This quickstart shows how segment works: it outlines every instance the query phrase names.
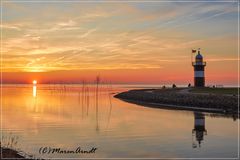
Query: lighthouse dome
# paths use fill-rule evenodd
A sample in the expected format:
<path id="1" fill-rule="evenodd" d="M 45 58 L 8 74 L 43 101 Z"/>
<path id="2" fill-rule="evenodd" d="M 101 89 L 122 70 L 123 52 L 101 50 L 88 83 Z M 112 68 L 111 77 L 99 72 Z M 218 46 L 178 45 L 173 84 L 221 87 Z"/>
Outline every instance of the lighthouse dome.
<path id="1" fill-rule="evenodd" d="M 199 52 L 196 56 L 196 59 L 203 59 L 203 57 Z"/>

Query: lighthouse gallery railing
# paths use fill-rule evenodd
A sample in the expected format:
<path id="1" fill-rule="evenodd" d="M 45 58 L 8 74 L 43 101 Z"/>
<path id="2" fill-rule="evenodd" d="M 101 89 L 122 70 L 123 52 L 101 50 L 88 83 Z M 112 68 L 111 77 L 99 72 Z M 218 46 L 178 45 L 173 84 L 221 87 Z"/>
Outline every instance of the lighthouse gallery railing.
<path id="1" fill-rule="evenodd" d="M 202 65 L 206 66 L 206 62 L 192 62 L 192 64 L 193 66 L 198 65 Z"/>

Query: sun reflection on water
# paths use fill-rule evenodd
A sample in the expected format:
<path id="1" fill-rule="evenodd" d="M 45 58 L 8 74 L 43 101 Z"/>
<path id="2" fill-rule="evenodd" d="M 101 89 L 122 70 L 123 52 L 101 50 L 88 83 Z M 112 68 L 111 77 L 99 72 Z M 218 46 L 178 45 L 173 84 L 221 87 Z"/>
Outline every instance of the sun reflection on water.
<path id="1" fill-rule="evenodd" d="M 35 84 L 33 87 L 33 97 L 36 97 L 37 95 L 37 86 Z"/>

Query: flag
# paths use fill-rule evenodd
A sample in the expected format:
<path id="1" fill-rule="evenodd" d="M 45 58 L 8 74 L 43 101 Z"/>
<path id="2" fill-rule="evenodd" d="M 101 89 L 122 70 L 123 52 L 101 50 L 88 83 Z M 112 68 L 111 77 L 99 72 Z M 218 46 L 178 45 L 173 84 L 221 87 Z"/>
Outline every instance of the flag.
<path id="1" fill-rule="evenodd" d="M 192 49 L 192 53 L 197 53 L 195 52 L 197 51 Z"/>

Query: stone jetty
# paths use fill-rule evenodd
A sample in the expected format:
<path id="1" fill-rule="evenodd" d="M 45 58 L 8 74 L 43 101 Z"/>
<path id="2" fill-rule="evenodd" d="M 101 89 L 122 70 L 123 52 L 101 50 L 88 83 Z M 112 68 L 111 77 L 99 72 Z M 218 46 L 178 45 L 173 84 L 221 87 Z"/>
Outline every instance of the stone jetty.
<path id="1" fill-rule="evenodd" d="M 191 88 L 176 88 L 174 89 L 145 89 L 131 90 L 117 94 L 114 97 L 130 102 L 147 106 L 155 107 L 160 108 L 179 109 L 184 110 L 190 110 L 208 112 L 218 113 L 231 114 L 238 114 L 238 95 L 232 94 L 223 94 L 201 93 L 196 93 L 190 92 Z"/>

